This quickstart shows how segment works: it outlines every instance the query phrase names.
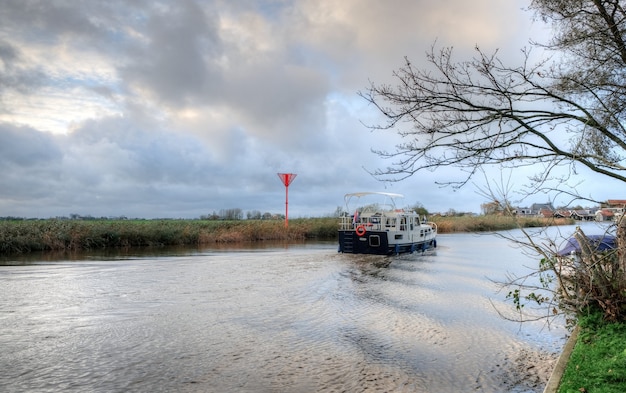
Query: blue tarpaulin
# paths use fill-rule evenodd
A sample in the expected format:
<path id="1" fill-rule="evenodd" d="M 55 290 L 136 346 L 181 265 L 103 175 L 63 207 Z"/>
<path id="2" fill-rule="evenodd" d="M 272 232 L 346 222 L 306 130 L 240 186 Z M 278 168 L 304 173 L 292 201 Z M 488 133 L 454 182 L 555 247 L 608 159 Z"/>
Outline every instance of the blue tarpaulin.
<path id="1" fill-rule="evenodd" d="M 592 251 L 601 251 L 608 250 L 616 248 L 616 240 L 615 236 L 607 235 L 590 235 L 585 237 L 589 240 Z M 564 248 L 557 252 L 557 256 L 566 256 L 571 254 L 580 252 L 580 246 L 576 238 L 571 237 L 567 242 Z"/>

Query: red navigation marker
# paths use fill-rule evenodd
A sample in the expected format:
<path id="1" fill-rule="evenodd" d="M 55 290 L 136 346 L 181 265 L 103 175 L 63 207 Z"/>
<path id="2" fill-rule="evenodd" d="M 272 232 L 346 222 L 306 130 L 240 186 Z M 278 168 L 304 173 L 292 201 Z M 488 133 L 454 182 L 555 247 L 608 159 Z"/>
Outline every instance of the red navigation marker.
<path id="1" fill-rule="evenodd" d="M 288 188 L 297 175 L 298 174 L 288 173 L 278 173 L 278 175 L 281 180 L 285 186 L 286 192 L 285 213 L 285 227 L 288 227 Z"/>

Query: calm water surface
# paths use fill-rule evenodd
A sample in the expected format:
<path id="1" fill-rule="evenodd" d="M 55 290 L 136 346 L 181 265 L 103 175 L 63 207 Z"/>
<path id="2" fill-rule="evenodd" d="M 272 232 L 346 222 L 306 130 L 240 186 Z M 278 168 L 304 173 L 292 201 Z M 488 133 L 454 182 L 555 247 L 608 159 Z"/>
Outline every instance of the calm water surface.
<path id="1" fill-rule="evenodd" d="M 508 272 L 525 272 L 537 263 L 495 235 L 440 235 L 435 253 L 388 258 L 337 254 L 335 243 L 312 243 L 256 249 L 189 250 L 166 255 L 84 256 L 77 260 L 8 261 L 14 266 L 0 266 L 0 391 L 7 392 L 345 392 L 541 392 L 545 382 L 528 373 L 539 356 L 559 353 L 567 332 L 559 325 L 548 330 L 543 323 L 522 325 L 503 320 L 493 308 L 511 309 L 490 279 L 503 280 Z"/>

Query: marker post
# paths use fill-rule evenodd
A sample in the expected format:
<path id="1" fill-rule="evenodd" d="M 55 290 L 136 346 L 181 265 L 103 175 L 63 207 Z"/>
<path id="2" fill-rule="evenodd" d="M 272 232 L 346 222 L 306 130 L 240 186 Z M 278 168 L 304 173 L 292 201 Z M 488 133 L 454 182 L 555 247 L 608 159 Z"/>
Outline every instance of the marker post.
<path id="1" fill-rule="evenodd" d="M 279 173 L 277 174 L 285 186 L 286 193 L 285 204 L 285 226 L 287 229 L 288 225 L 288 188 L 291 183 L 295 178 L 298 174 L 290 173 Z"/>

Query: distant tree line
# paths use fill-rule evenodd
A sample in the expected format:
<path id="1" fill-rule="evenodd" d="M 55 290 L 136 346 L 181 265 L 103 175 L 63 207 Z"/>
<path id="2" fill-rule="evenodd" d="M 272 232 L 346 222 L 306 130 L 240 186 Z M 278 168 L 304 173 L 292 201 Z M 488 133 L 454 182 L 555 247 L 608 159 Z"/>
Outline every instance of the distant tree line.
<path id="1" fill-rule="evenodd" d="M 229 209 L 221 209 L 212 213 L 208 215 L 202 215 L 199 219 L 208 220 L 244 220 L 244 213 L 242 209 L 238 208 L 231 208 Z M 278 214 L 273 214 L 269 212 L 262 213 L 258 210 L 246 211 L 245 218 L 249 220 L 261 220 L 284 219 L 284 215 Z"/>
<path id="2" fill-rule="evenodd" d="M 209 214 L 202 215 L 195 219 L 221 221 L 232 220 L 284 220 L 286 215 L 278 213 L 262 212 L 258 210 L 252 210 L 245 212 L 240 208 L 228 208 L 215 211 Z M 147 220 L 144 218 L 129 218 L 126 216 L 107 216 L 95 217 L 91 215 L 84 215 L 73 213 L 66 216 L 49 217 L 49 219 L 64 220 L 81 220 L 85 221 L 92 220 Z M 0 217 L 0 221 L 34 220 L 45 219 L 43 218 L 29 218 L 13 216 Z M 334 212 L 322 215 L 322 217 L 340 217 L 344 209 L 339 205 Z M 419 213 L 423 215 L 428 215 L 428 211 L 419 203 L 412 207 Z M 156 218 L 160 220 L 169 219 L 167 218 Z"/>
<path id="3" fill-rule="evenodd" d="M 242 209 L 238 208 L 232 208 L 230 209 L 222 209 L 218 211 L 214 211 L 210 214 L 200 216 L 201 220 L 244 220 L 244 213 Z M 121 216 L 95 217 L 91 215 L 82 215 L 73 213 L 68 216 L 62 216 L 50 217 L 59 220 L 81 220 L 85 221 L 94 220 L 128 220 L 129 218 L 125 216 Z M 256 209 L 245 213 L 245 218 L 249 220 L 276 220 L 286 218 L 281 214 L 273 214 L 268 212 L 262 213 Z M 6 216 L 0 217 L 0 221 L 11 221 L 34 220 L 39 220 L 39 218 L 29 218 L 14 216 Z M 135 218 L 132 220 L 144 220 L 141 218 Z M 159 218 L 159 220 L 163 220 L 163 218 Z"/>

